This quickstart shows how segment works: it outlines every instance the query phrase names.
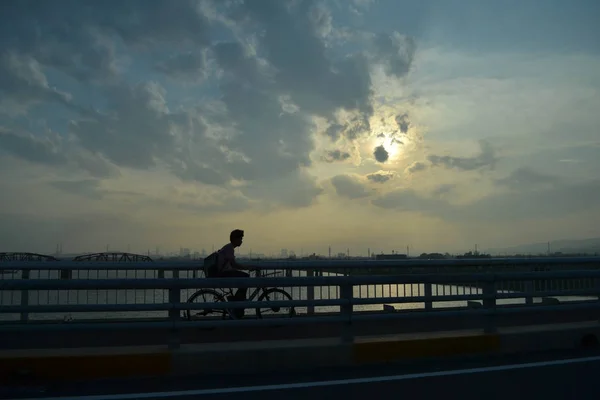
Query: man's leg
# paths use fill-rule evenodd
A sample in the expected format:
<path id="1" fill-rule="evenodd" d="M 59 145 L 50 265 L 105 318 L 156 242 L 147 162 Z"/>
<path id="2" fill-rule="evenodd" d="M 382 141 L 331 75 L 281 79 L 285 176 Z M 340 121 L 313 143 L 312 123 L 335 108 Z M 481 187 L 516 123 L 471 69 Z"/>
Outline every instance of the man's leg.
<path id="1" fill-rule="evenodd" d="M 221 272 L 221 276 L 226 277 L 241 277 L 239 278 L 249 277 L 249 274 L 239 270 L 227 270 Z M 238 288 L 236 292 L 231 300 L 236 301 L 245 301 L 247 294 L 247 288 L 243 287 L 242 288 Z M 234 314 L 237 318 L 242 318 L 244 314 L 245 310 L 242 308 L 238 308 L 233 310 Z"/>

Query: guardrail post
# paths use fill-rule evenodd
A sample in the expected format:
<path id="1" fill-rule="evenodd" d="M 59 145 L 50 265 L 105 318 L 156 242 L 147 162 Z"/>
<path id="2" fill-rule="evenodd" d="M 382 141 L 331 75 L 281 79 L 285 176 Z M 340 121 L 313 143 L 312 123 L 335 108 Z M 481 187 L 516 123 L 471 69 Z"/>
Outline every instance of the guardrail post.
<path id="1" fill-rule="evenodd" d="M 21 296 L 20 302 L 22 307 L 27 307 L 29 304 L 29 292 L 26 288 L 21 291 L 20 297 Z M 21 272 L 21 278 L 25 280 L 30 278 L 30 270 L 28 269 L 22 269 Z M 25 311 L 20 313 L 20 320 L 23 322 L 27 322 L 29 318 L 29 313 Z"/>
<path id="2" fill-rule="evenodd" d="M 342 333 L 341 338 L 343 342 L 353 342 L 354 338 L 352 327 L 353 299 L 353 285 L 349 283 L 345 282 L 340 285 L 340 299 L 348 301 L 346 303 L 340 306 L 341 315 L 343 316 L 346 321 L 342 327 Z"/>
<path id="3" fill-rule="evenodd" d="M 424 286 L 424 295 L 427 299 L 424 304 L 425 310 L 431 311 L 433 308 L 432 302 L 433 303 L 432 283 L 425 283 Z"/>
<path id="4" fill-rule="evenodd" d="M 495 333 L 497 329 L 495 325 L 495 317 L 493 313 L 496 307 L 496 283 L 493 278 L 489 280 L 486 280 L 483 284 L 483 308 L 487 309 L 490 313 L 486 315 L 485 321 L 484 332 L 487 333 Z"/>
<path id="5" fill-rule="evenodd" d="M 174 306 L 180 304 L 181 300 L 181 289 L 177 288 L 169 288 L 169 302 L 172 308 L 169 311 L 169 318 L 173 325 L 169 337 L 169 341 L 168 345 L 170 349 L 175 349 L 179 348 L 181 343 L 181 339 L 179 333 L 179 328 L 177 328 L 175 324 L 180 321 L 181 315 L 181 311 Z M 173 279 L 179 279 L 179 270 L 172 270 L 172 274 Z"/>
<path id="6" fill-rule="evenodd" d="M 72 279 L 72 274 L 73 270 L 65 269 L 61 269 L 60 272 L 60 279 L 67 280 Z"/>
<path id="7" fill-rule="evenodd" d="M 313 301 L 314 299 L 315 287 L 312 285 L 306 288 L 307 292 L 307 300 L 309 301 Z M 307 306 L 307 314 L 310 315 L 314 315 L 315 311 L 315 309 L 314 305 L 311 305 Z M 314 269 L 308 269 L 306 270 L 307 277 L 314 277 L 314 273 L 315 273 Z"/>
<path id="8" fill-rule="evenodd" d="M 21 298 L 20 305 L 23 307 L 27 307 L 29 304 L 29 290 L 25 289 L 24 289 L 22 290 L 21 291 Z M 25 311 L 20 312 L 20 320 L 23 322 L 27 322 L 29 318 L 29 312 Z"/>
<path id="9" fill-rule="evenodd" d="M 533 304 L 533 300 L 534 286 L 533 281 L 526 281 L 525 284 L 524 292 L 525 296 L 525 302 L 528 306 L 529 305 Z"/>

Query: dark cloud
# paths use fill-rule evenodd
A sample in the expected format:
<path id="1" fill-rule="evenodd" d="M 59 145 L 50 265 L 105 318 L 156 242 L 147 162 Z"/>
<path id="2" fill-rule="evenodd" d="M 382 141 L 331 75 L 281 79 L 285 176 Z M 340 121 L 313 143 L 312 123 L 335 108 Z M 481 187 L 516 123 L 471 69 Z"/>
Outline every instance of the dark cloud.
<path id="1" fill-rule="evenodd" d="M 387 161 L 389 157 L 389 153 L 388 152 L 383 145 L 382 145 L 375 147 L 373 154 L 375 158 L 378 162 L 383 163 Z"/>
<path id="2" fill-rule="evenodd" d="M 39 139 L 31 135 L 18 135 L 4 129 L 0 128 L 0 150 L 23 159 L 45 165 L 64 165 L 68 162 L 67 158 L 61 151 L 59 142 L 48 137 Z"/>
<path id="3" fill-rule="evenodd" d="M 207 71 L 206 58 L 204 52 L 194 52 L 190 51 L 185 53 L 175 55 L 166 60 L 160 62 L 155 66 L 158 71 L 177 79 L 190 82 L 202 82 L 207 76 Z"/>
<path id="4" fill-rule="evenodd" d="M 374 58 L 379 62 L 383 64 L 387 73 L 400 78 L 406 75 L 409 71 L 413 61 L 416 48 L 414 40 L 411 37 L 402 35 L 396 31 L 391 34 L 381 33 L 375 36 L 373 40 L 374 46 Z"/>
<path id="5" fill-rule="evenodd" d="M 384 172 L 379 172 L 377 173 L 373 173 L 366 176 L 369 181 L 376 183 L 384 183 L 388 181 L 393 178 L 393 174 L 392 173 Z"/>
<path id="6" fill-rule="evenodd" d="M 355 111 L 366 117 L 372 116 L 373 110 L 371 99 L 372 91 L 368 59 L 359 52 L 337 60 L 331 57 L 311 17 L 311 11 L 316 5 L 311 2 L 295 2 L 287 3 L 276 0 L 263 1 L 249 1 L 233 8 L 230 14 L 239 25 L 263 31 L 258 38 L 259 51 L 264 52 L 266 57 L 277 72 L 274 78 L 279 89 L 289 93 L 295 103 L 302 109 L 312 114 L 323 116 L 329 120 L 333 120 L 335 111 L 341 108 L 351 111 Z M 293 51 L 289 47 L 293 42 Z"/>
<path id="7" fill-rule="evenodd" d="M 345 128 L 342 124 L 333 123 L 325 130 L 325 134 L 333 141 L 337 141 L 341 136 L 342 135 Z"/>
<path id="8" fill-rule="evenodd" d="M 486 167 L 492 169 L 495 167 L 497 160 L 494 149 L 489 142 L 482 140 L 479 143 L 481 150 L 481 154 L 475 157 L 457 157 L 447 156 L 431 155 L 427 158 L 433 166 L 442 166 L 449 169 L 456 169 L 466 171 L 470 171 Z"/>
<path id="9" fill-rule="evenodd" d="M 95 154 L 90 154 L 86 152 L 75 151 L 67 144 L 57 136 L 52 136 L 48 135 L 39 137 L 29 134 L 18 134 L 0 127 L 0 154 L 5 153 L 34 163 L 52 167 L 64 168 L 69 166 L 79 168 L 87 172 L 93 177 L 104 178 L 118 176 L 119 174 L 118 170 L 101 157 Z"/>
<path id="10" fill-rule="evenodd" d="M 9 100 L 16 105 L 21 105 L 25 107 L 35 103 L 46 102 L 53 102 L 68 105 L 70 101 L 70 97 L 68 94 L 51 87 L 42 71 L 42 67 L 39 62 L 30 56 L 16 53 L 11 51 L 4 51 L 0 56 L 0 94 L 3 98 L 0 102 Z"/>
<path id="11" fill-rule="evenodd" d="M 223 69 L 224 77 L 219 84 L 222 95 L 222 100 L 227 110 L 227 115 L 233 129 L 239 132 L 235 139 L 222 142 L 229 148 L 245 156 L 253 162 L 237 161 L 230 163 L 229 170 L 234 178 L 247 180 L 268 179 L 287 174 L 291 176 L 300 168 L 311 164 L 309 155 L 314 145 L 311 139 L 310 132 L 313 126 L 307 115 L 303 113 L 283 112 L 280 99 L 280 95 L 255 57 L 247 53 L 241 43 L 220 43 L 213 49 L 218 63 Z"/>
<path id="12" fill-rule="evenodd" d="M 152 51 L 156 45 L 169 45 L 171 49 L 196 48 L 209 45 L 208 26 L 207 21 L 199 11 L 197 1 L 185 0 L 175 2 L 134 0 L 123 2 L 83 2 L 76 0 L 67 0 L 56 3 L 26 0 L 3 4 L 0 14 L 0 39 L 4 47 L 32 57 L 42 64 L 53 67 L 81 81 L 104 80 L 117 77 L 119 63 L 113 38 L 117 37 L 131 50 Z"/>
<path id="13" fill-rule="evenodd" d="M 352 156 L 347 152 L 342 152 L 341 150 L 335 149 L 337 150 L 327 151 L 324 160 L 329 163 L 337 161 L 343 161 L 348 159 Z"/>
<path id="14" fill-rule="evenodd" d="M 408 117 L 408 114 L 404 113 L 405 114 L 397 115 L 395 118 L 395 120 L 398 125 L 400 132 L 406 134 L 408 131 L 410 124 Z"/>
<path id="15" fill-rule="evenodd" d="M 331 177 L 331 182 L 339 196 L 344 197 L 351 199 L 356 199 L 363 198 L 369 196 L 369 192 L 365 186 L 357 179 L 351 176 L 347 175 L 338 175 L 332 178 Z"/>

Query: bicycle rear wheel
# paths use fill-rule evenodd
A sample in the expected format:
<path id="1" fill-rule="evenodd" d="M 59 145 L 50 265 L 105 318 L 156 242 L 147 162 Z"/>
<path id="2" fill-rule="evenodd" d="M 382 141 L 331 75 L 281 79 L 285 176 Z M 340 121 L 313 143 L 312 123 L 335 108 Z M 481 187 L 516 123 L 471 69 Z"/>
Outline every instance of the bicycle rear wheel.
<path id="1" fill-rule="evenodd" d="M 226 301 L 223 295 L 216 290 L 212 289 L 200 289 L 189 297 L 187 303 L 203 303 L 224 302 Z M 225 319 L 228 315 L 227 309 L 201 309 L 199 310 L 185 310 L 185 318 L 188 320 L 195 320 L 207 318 L 221 318 Z"/>
<path id="2" fill-rule="evenodd" d="M 281 289 L 275 288 L 271 288 L 263 291 L 263 293 L 258 297 L 257 301 L 285 301 L 292 300 L 292 296 L 287 292 Z M 292 317 L 296 315 L 294 307 L 287 306 L 277 307 L 256 308 L 256 314 L 258 318 L 263 318 L 263 314 L 269 315 L 272 311 L 272 313 L 286 317 Z"/>

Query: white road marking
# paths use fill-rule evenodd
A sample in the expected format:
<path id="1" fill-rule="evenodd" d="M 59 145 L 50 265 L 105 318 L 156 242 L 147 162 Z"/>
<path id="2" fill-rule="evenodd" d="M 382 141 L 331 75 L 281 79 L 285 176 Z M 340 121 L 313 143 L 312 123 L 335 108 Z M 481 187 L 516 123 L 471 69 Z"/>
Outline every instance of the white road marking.
<path id="1" fill-rule="evenodd" d="M 32 398 L 20 400 L 117 400 L 159 398 L 174 398 L 188 396 L 213 395 L 264 391 L 285 390 L 356 384 L 365 384 L 426 378 L 502 371 L 546 367 L 600 361 L 600 356 L 557 360 L 505 365 L 442 371 L 397 375 L 334 380 L 265 385 L 224 388 L 204 389 L 180 391 L 120 394 L 96 395 L 65 397 Z"/>

